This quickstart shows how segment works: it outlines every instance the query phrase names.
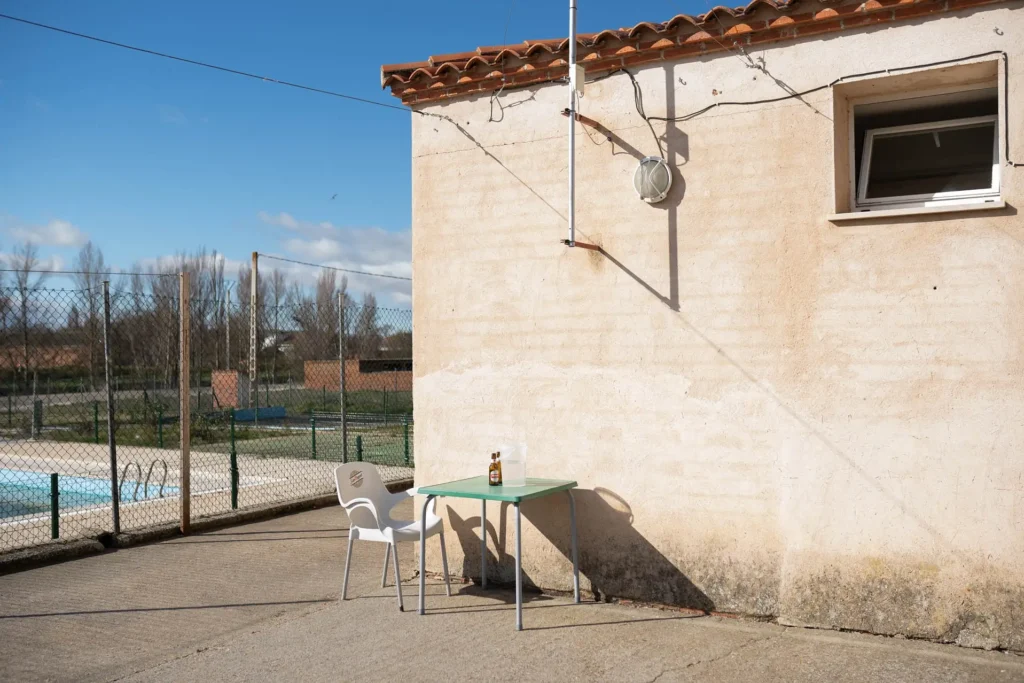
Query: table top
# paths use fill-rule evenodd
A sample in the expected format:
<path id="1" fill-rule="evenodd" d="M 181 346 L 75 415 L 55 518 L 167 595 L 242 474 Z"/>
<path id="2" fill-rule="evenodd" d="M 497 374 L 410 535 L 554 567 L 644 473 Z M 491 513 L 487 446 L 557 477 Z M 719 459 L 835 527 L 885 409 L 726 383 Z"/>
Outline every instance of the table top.
<path id="1" fill-rule="evenodd" d="M 526 478 L 526 486 L 491 486 L 486 475 L 429 486 L 418 487 L 417 495 L 426 495 L 500 501 L 516 503 L 572 489 L 577 486 L 577 482 L 569 480 Z"/>

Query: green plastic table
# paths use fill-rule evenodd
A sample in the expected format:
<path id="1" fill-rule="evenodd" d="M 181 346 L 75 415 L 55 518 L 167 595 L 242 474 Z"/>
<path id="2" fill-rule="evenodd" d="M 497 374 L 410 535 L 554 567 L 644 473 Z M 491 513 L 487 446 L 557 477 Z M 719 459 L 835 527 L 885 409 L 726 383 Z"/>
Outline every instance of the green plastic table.
<path id="1" fill-rule="evenodd" d="M 527 478 L 525 486 L 491 486 L 486 475 L 436 485 L 417 488 L 417 493 L 426 496 L 421 517 L 421 529 L 419 579 L 419 614 L 425 614 L 425 549 L 427 506 L 434 497 L 451 497 L 481 500 L 481 587 L 486 589 L 486 555 L 487 549 L 486 504 L 488 500 L 513 503 L 515 510 L 516 612 L 516 630 L 522 630 L 521 520 L 520 504 L 524 501 L 563 492 L 569 497 L 571 544 L 574 582 L 574 600 L 578 604 L 580 600 L 575 502 L 571 490 L 577 486 L 576 481 Z"/>

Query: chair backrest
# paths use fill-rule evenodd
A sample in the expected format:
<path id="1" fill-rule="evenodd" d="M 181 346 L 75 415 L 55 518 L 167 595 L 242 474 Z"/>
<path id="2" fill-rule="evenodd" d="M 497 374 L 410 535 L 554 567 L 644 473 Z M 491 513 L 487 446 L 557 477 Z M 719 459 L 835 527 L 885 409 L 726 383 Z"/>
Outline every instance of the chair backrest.
<path id="1" fill-rule="evenodd" d="M 343 464 L 335 469 L 335 478 L 339 501 L 346 510 L 353 526 L 365 528 L 381 528 L 381 515 L 387 516 L 389 493 L 383 483 L 377 469 L 373 464 L 362 462 Z M 366 499 L 370 504 L 362 503 L 352 504 L 358 499 Z"/>

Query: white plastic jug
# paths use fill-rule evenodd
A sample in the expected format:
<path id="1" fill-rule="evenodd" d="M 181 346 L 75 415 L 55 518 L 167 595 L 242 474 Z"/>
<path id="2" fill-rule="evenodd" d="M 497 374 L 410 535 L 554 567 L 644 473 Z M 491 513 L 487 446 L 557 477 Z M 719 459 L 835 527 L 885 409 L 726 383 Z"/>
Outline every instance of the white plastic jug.
<path id="1" fill-rule="evenodd" d="M 526 462 L 527 448 L 525 443 L 506 444 L 500 448 L 501 457 L 502 483 L 505 487 L 526 486 Z"/>

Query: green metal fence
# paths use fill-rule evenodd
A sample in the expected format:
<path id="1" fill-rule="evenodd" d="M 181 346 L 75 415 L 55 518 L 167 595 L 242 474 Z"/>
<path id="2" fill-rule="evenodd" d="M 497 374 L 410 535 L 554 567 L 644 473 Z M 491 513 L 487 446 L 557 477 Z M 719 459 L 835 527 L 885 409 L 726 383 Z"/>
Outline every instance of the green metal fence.
<path id="1" fill-rule="evenodd" d="M 0 288 L 0 398 L 0 501 L 0 551 L 59 540 L 179 522 L 182 494 L 180 424 L 181 418 L 180 297 L 176 296 L 177 277 L 158 286 L 102 292 L 36 289 L 28 293 Z M 255 317 L 245 296 L 236 301 L 189 297 L 190 498 L 192 518 L 333 493 L 333 469 L 342 462 L 360 460 L 377 464 L 386 480 L 411 477 L 415 462 L 411 383 L 411 312 L 359 304 L 333 287 L 328 294 L 289 297 L 273 306 L 259 302 Z"/>

